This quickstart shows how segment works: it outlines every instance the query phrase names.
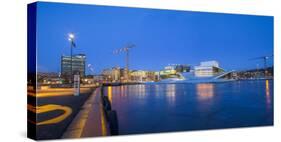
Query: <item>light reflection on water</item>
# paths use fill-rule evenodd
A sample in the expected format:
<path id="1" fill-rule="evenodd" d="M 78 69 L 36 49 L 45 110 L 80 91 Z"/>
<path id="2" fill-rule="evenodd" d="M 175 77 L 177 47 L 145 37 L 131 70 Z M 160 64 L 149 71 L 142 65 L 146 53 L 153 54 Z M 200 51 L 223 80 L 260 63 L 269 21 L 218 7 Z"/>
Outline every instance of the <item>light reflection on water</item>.
<path id="1" fill-rule="evenodd" d="M 170 105 L 174 105 L 176 98 L 176 84 L 168 84 L 170 85 L 166 85 L 166 89 L 165 93 L 167 98 L 167 100 Z"/>
<path id="2" fill-rule="evenodd" d="M 265 88 L 266 94 L 265 92 L 266 96 L 266 99 L 267 107 L 270 107 L 271 103 L 271 99 L 270 88 L 269 80 L 266 80 L 265 85 L 266 83 L 266 90 Z"/>
<path id="3" fill-rule="evenodd" d="M 159 97 L 160 87 L 157 83 L 155 86 L 155 94 L 158 98 Z"/>
<path id="4" fill-rule="evenodd" d="M 196 89 L 198 97 L 199 100 L 202 101 L 210 99 L 212 99 L 212 98 L 214 95 L 214 84 L 209 84 L 205 83 L 207 84 L 198 84 L 196 85 Z"/>
<path id="5" fill-rule="evenodd" d="M 108 88 L 107 92 L 108 92 L 107 96 L 108 96 L 110 102 L 112 103 L 112 87 L 110 86 L 108 87 L 106 88 Z"/>
<path id="6" fill-rule="evenodd" d="M 273 125 L 273 80 L 260 80 L 258 81 L 241 81 L 225 83 L 220 83 L 214 84 L 210 83 L 196 84 L 157 84 L 116 86 L 105 89 L 108 96 L 111 96 L 112 108 L 117 111 L 120 131 L 120 134 L 131 134 L 151 132 L 163 132 L 170 131 L 191 130 L 217 128 L 225 128 L 249 126 L 254 126 Z"/>

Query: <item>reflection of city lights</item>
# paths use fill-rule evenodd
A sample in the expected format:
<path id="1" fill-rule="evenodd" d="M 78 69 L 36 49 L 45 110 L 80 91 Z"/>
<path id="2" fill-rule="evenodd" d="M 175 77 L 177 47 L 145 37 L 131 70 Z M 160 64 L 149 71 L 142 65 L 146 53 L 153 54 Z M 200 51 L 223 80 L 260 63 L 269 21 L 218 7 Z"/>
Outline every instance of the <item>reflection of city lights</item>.
<path id="1" fill-rule="evenodd" d="M 170 84 L 165 87 L 167 87 L 166 90 L 166 94 L 168 98 L 168 100 L 169 102 L 174 104 L 176 95 L 176 85 L 174 84 Z"/>
<path id="2" fill-rule="evenodd" d="M 145 85 L 140 85 L 140 95 L 144 96 L 145 95 L 145 91 L 146 91 Z"/>
<path id="3" fill-rule="evenodd" d="M 122 96 L 126 95 L 124 93 L 124 86 L 122 84 L 121 89 L 121 96 Z"/>
<path id="4" fill-rule="evenodd" d="M 212 84 L 197 84 L 196 89 L 197 87 L 197 94 L 200 100 L 206 100 L 212 98 L 214 95 L 214 85 Z"/>
<path id="5" fill-rule="evenodd" d="M 266 80 L 266 98 L 267 104 L 270 104 L 271 103 L 270 96 L 269 82 L 270 81 Z"/>
<path id="6" fill-rule="evenodd" d="M 108 97 L 110 102 L 112 103 L 112 87 L 110 86 L 108 86 Z"/>
<path id="7" fill-rule="evenodd" d="M 175 86 L 176 88 L 175 84 L 169 84 L 171 85 L 167 85 L 167 95 L 170 96 L 175 96 L 175 89 L 176 91 Z"/>
<path id="8" fill-rule="evenodd" d="M 155 85 L 155 91 L 157 97 L 159 94 L 160 88 L 159 90 L 159 85 L 157 85 L 159 84 Z"/>
<path id="9" fill-rule="evenodd" d="M 145 93 L 146 90 L 145 85 L 136 85 L 136 87 L 135 85 L 133 89 L 136 90 L 137 94 L 140 96 L 145 96 L 146 91 Z"/>
<path id="10" fill-rule="evenodd" d="M 269 93 L 269 84 L 267 79 L 265 82 L 266 94 L 268 97 Z"/>

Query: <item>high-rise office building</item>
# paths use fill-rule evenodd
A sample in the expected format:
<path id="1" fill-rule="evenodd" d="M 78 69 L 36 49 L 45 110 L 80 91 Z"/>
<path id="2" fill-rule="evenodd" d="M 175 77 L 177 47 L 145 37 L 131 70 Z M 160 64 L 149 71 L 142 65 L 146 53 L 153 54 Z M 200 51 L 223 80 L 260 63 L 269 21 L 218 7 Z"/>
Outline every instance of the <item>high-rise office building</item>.
<path id="1" fill-rule="evenodd" d="M 77 54 L 72 56 L 72 61 L 71 60 L 71 56 L 61 56 L 61 75 L 66 79 L 70 79 L 70 77 L 75 74 L 80 74 L 81 77 L 84 77 L 85 75 L 85 70 L 86 58 L 85 54 Z M 71 64 L 72 63 L 72 66 Z M 72 72 L 72 75 L 71 74 Z"/>

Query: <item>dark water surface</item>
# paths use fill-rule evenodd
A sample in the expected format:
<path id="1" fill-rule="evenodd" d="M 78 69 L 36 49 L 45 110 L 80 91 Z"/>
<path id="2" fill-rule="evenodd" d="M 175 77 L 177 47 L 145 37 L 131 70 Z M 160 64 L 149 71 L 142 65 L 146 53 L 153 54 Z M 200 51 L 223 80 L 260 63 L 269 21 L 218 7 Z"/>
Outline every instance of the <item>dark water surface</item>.
<path id="1" fill-rule="evenodd" d="M 104 89 L 112 104 L 112 109 L 117 111 L 119 123 L 119 134 L 130 134 L 174 131 L 195 130 L 207 129 L 240 127 L 273 125 L 273 80 L 254 80 L 252 81 L 237 81 L 225 83 L 177 84 L 157 84 L 135 85 L 108 87 Z"/>

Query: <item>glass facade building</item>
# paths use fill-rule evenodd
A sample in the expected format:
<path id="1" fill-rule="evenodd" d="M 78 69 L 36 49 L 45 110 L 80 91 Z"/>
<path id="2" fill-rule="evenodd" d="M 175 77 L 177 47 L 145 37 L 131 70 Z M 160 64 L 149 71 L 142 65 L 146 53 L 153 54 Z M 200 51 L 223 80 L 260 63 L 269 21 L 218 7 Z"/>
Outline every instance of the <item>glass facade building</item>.
<path id="1" fill-rule="evenodd" d="M 71 76 L 71 71 L 73 76 L 75 74 L 80 74 L 81 77 L 83 77 L 85 76 L 85 72 L 86 56 L 83 54 L 72 55 L 72 61 L 71 60 L 71 56 L 61 56 L 61 74 L 65 79 L 69 79 Z M 72 62 L 72 66 L 71 65 Z"/>

